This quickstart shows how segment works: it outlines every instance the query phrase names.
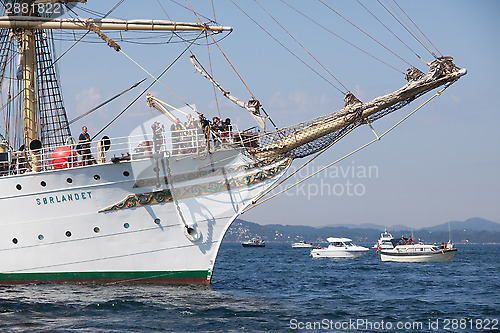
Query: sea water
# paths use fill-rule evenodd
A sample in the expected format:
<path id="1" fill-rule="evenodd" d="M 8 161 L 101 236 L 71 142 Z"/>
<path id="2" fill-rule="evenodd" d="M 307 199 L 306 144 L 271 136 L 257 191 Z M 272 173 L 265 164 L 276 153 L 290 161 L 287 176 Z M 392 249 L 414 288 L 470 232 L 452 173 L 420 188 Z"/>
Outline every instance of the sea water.
<path id="1" fill-rule="evenodd" d="M 458 245 L 458 252 L 451 263 L 398 263 L 380 262 L 372 249 L 364 258 L 347 260 L 313 259 L 309 256 L 310 249 L 293 248 L 288 244 L 267 244 L 265 248 L 244 248 L 239 244 L 223 243 L 218 256 L 211 286 L 119 285 L 71 285 L 43 284 L 0 287 L 0 331 L 6 332 L 191 332 L 317 331 L 340 332 L 475 332 L 500 331 L 500 245 Z"/>

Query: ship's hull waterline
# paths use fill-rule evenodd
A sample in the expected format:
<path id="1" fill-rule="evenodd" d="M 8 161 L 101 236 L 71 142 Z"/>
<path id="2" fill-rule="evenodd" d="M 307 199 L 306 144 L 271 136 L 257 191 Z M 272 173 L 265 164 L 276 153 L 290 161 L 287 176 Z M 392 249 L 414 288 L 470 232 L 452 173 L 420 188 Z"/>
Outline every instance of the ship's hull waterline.
<path id="1" fill-rule="evenodd" d="M 0 221 L 0 284 L 15 284 L 44 282 L 69 283 L 146 283 L 201 284 L 210 282 L 218 250 L 225 232 L 236 217 L 257 195 L 277 181 L 290 165 L 290 159 L 276 159 L 259 162 L 249 158 L 238 150 L 225 150 L 209 154 L 206 159 L 192 158 L 170 158 L 171 176 L 167 171 L 165 160 L 160 160 L 158 176 L 155 171 L 155 161 L 149 158 L 114 164 L 107 164 L 4 177 L 0 178 L 0 207 L 2 214 Z M 168 179 L 173 179 L 173 195 Z M 194 233 L 188 233 L 186 225 L 193 229 Z M 179 208 L 185 221 L 180 217 Z"/>

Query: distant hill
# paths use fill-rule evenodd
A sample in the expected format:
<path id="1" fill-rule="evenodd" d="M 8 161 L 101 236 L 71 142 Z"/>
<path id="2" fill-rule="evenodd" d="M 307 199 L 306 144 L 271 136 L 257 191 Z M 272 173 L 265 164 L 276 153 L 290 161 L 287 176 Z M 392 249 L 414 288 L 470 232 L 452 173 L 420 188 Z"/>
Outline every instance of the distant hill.
<path id="1" fill-rule="evenodd" d="M 325 243 L 327 237 L 336 236 L 348 237 L 361 244 L 369 245 L 375 243 L 380 238 L 380 233 L 386 229 L 396 237 L 413 234 L 415 239 L 420 239 L 430 243 L 438 243 L 449 240 L 448 223 L 414 230 L 406 226 L 388 227 L 373 224 L 351 225 L 331 225 L 317 228 L 309 226 L 276 224 L 268 225 L 262 225 L 237 218 L 233 223 L 224 237 L 224 241 L 231 242 L 241 242 L 255 237 L 263 239 L 269 242 L 283 242 L 290 243 L 302 240 L 309 242 Z M 481 218 L 472 218 L 465 221 L 450 221 L 452 240 L 456 243 L 500 243 L 500 224 Z"/>
<path id="2" fill-rule="evenodd" d="M 459 230 L 480 231 L 491 231 L 500 232 L 500 224 L 481 218 L 471 218 L 464 221 L 449 221 L 451 231 Z M 448 231 L 448 222 L 443 224 L 442 224 L 431 227 L 425 228 L 426 229 L 433 232 L 440 231 Z"/>
<path id="3" fill-rule="evenodd" d="M 401 224 L 399 225 L 394 225 L 389 227 L 387 226 L 375 224 L 368 223 L 365 223 L 361 224 L 337 224 L 327 225 L 324 227 L 345 227 L 351 229 L 372 229 L 384 231 L 385 229 L 389 230 L 389 229 L 393 231 L 406 230 L 410 229 L 409 227 Z"/>
<path id="4" fill-rule="evenodd" d="M 414 230 L 426 230 L 434 232 L 441 231 L 448 231 L 448 224 L 449 222 L 451 231 L 459 230 L 480 231 L 491 231 L 500 232 L 500 224 L 483 218 L 475 217 L 476 218 L 471 218 L 464 221 L 452 221 L 430 227 L 426 227 Z M 397 231 L 402 231 L 411 230 L 411 228 L 402 224 L 398 225 L 389 226 L 367 223 L 361 224 L 341 224 L 327 225 L 324 227 L 345 227 L 351 229 L 374 229 L 382 231 L 386 229 L 394 232 Z"/>

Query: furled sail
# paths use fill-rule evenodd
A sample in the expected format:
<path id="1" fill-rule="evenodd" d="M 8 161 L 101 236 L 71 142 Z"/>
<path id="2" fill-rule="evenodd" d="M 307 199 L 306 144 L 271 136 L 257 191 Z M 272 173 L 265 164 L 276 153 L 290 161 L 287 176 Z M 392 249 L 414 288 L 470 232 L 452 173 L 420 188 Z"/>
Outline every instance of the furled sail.
<path id="1" fill-rule="evenodd" d="M 465 69 L 458 68 L 453 63 L 451 57 L 441 57 L 430 63 L 429 70 L 426 75 L 420 75 L 414 69 L 406 73 L 408 83 L 400 89 L 390 94 L 379 97 L 367 103 L 362 103 L 351 94 L 347 94 L 345 99 L 346 103 L 345 107 L 340 111 L 274 132 L 266 134 L 260 137 L 260 143 L 258 147 L 246 150 L 252 155 L 259 158 L 264 158 L 282 155 L 286 155 L 297 158 L 306 156 L 319 151 L 329 145 L 347 130 L 360 124 L 376 120 L 406 105 L 418 97 L 440 86 L 453 83 L 466 73 Z"/>
<path id="2" fill-rule="evenodd" d="M 118 30 L 125 31 L 129 30 L 146 31 L 208 31 L 215 32 L 232 31 L 231 27 L 215 25 L 208 25 L 197 23 L 174 22 L 163 20 L 130 20 L 108 19 L 97 19 L 92 22 L 101 30 Z M 61 29 L 88 30 L 86 23 L 80 19 L 59 19 L 29 16 L 5 16 L 0 18 L 0 28 L 19 29 Z"/>

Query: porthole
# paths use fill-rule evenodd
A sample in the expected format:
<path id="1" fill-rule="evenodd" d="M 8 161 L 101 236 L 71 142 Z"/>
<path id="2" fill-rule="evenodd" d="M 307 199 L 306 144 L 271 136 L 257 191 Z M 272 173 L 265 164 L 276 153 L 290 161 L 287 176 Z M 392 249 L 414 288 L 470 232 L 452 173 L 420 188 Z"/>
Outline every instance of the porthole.
<path id="1" fill-rule="evenodd" d="M 22 188 L 23 187 L 19 184 L 17 184 L 16 187 L 17 190 L 21 190 Z"/>
<path id="2" fill-rule="evenodd" d="M 71 184 L 73 182 L 72 178 L 67 178 L 66 182 L 67 181 L 68 184 L 69 182 Z"/>
<path id="3" fill-rule="evenodd" d="M 47 185 L 45 181 L 41 181 L 40 185 L 43 187 L 45 187 Z"/>
<path id="4" fill-rule="evenodd" d="M 18 239 L 17 238 L 13 238 L 12 241 L 15 245 L 16 244 L 18 243 Z"/>
<path id="5" fill-rule="evenodd" d="M 38 238 L 40 241 L 44 239 L 44 237 L 41 233 L 39 236 L 38 234 Z"/>
<path id="6" fill-rule="evenodd" d="M 99 233 L 100 232 L 100 228 L 98 227 L 94 227 L 93 231 L 96 233 Z"/>
<path id="7" fill-rule="evenodd" d="M 130 175 L 129 171 L 124 171 L 123 174 L 126 178 L 127 177 Z"/>
<path id="8" fill-rule="evenodd" d="M 72 233 L 70 231 L 66 231 L 65 235 L 68 237 L 71 237 Z"/>
<path id="9" fill-rule="evenodd" d="M 96 174 L 97 175 L 93 175 L 95 176 L 93 177 L 96 181 L 100 179 L 100 176 Z"/>
<path id="10" fill-rule="evenodd" d="M 129 223 L 124 223 L 124 225 L 123 225 L 125 229 L 128 229 L 130 227 Z"/>
<path id="11" fill-rule="evenodd" d="M 155 224 L 160 224 L 161 222 L 162 221 L 158 218 L 155 218 L 154 221 Z"/>

